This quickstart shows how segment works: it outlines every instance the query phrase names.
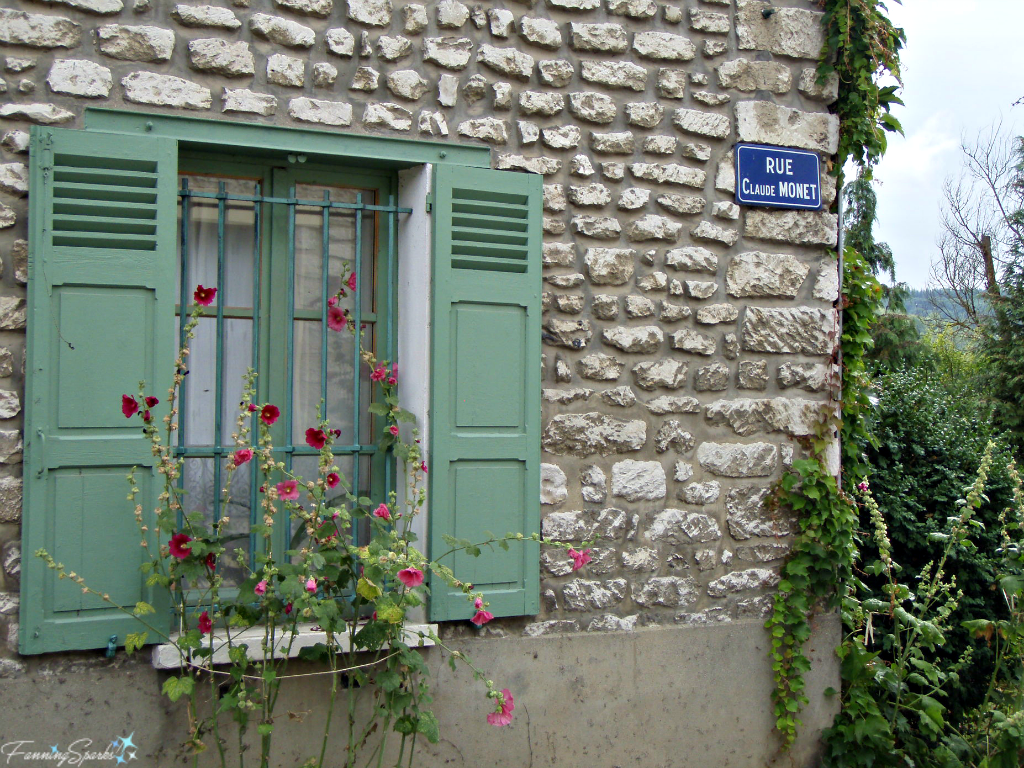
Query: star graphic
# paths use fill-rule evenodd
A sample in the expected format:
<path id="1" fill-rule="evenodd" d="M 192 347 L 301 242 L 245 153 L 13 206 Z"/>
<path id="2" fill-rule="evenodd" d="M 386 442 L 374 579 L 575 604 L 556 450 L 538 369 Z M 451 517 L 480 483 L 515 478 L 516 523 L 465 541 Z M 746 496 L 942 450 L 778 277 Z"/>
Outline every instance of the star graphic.
<path id="1" fill-rule="evenodd" d="M 51 748 L 51 753 L 57 753 L 59 750 L 59 745 L 52 745 Z"/>
<path id="2" fill-rule="evenodd" d="M 125 749 L 137 746 L 133 741 L 134 732 L 127 737 L 120 739 L 122 745 Z"/>
<path id="3" fill-rule="evenodd" d="M 128 755 L 128 760 L 133 760 L 137 759 L 136 755 L 137 755 L 136 751 L 131 751 Z"/>
<path id="4" fill-rule="evenodd" d="M 117 763 L 120 764 L 126 762 L 122 756 L 118 755 L 116 758 Z"/>

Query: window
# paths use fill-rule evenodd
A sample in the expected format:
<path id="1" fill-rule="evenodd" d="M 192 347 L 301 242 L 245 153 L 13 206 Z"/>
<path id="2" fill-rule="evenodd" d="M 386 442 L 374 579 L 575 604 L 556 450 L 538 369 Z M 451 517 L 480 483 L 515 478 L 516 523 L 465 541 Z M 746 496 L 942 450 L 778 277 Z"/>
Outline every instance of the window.
<path id="1" fill-rule="evenodd" d="M 394 203 L 394 174 L 387 172 L 341 172 L 329 167 L 314 168 L 306 164 L 229 161 L 200 154 L 179 157 L 177 312 L 182 329 L 181 306 L 189 306 L 194 285 L 220 286 L 215 312 L 200 320 L 192 346 L 192 366 L 183 388 L 176 452 L 186 458 L 182 481 L 190 507 L 213 518 L 216 490 L 223 487 L 245 372 L 251 367 L 257 371 L 257 401 L 279 404 L 283 418 L 274 430 L 277 455 L 290 471 L 307 478 L 315 476 L 318 452 L 305 444 L 305 429 L 318 423 L 320 410 L 341 433 L 334 447 L 339 467 L 360 494 L 381 498 L 394 487 L 391 463 L 376 451 L 377 425 L 368 411 L 372 389 L 352 334 L 328 330 L 324 319 L 332 297 L 351 320 L 364 328 L 363 345 L 383 359 L 393 359 L 393 280 L 388 280 L 400 210 Z M 254 566 L 250 526 L 257 521 L 257 487 L 250 482 L 250 464 L 235 472 L 227 510 L 229 550 L 246 549 Z M 284 551 L 297 526 L 280 528 L 276 551 Z M 242 573 L 228 564 L 223 574 L 229 587 Z"/>
<path id="2" fill-rule="evenodd" d="M 217 456 L 225 447 L 238 372 L 256 357 L 262 397 L 290 403 L 300 412 L 278 442 L 297 464 L 304 460 L 298 431 L 322 397 L 352 436 L 351 473 L 359 467 L 361 486 L 386 481 L 387 462 L 364 449 L 366 396 L 334 392 L 356 384 L 353 348 L 320 333 L 324 296 L 334 289 L 330 259 L 327 288 L 323 284 L 323 205 L 279 205 L 227 198 L 261 195 L 315 201 L 390 195 L 420 195 L 394 249 L 382 246 L 383 217 L 358 227 L 355 214 L 330 209 L 329 258 L 359 257 L 360 313 L 375 344 L 396 351 L 405 402 L 425 423 L 430 474 L 426 536 L 433 556 L 443 552 L 442 534 L 470 538 L 539 528 L 541 181 L 538 176 L 490 170 L 487 149 L 105 110 L 87 110 L 85 130 L 33 127 L 30 179 L 30 267 L 26 369 L 23 549 L 44 548 L 123 606 L 145 599 L 170 620 L 168 600 L 144 584 L 137 528 L 125 498 L 125 476 L 134 465 L 148 508 L 155 507 L 158 483 L 147 441 L 119 412 L 120 395 L 145 382 L 170 382 L 184 289 L 216 271 L 223 300 L 198 341 L 219 354 L 219 374 L 189 383 L 183 433 L 197 498 L 216 486 Z M 53 576 L 36 557 L 23 564 L 20 651 L 31 653 L 121 645 L 137 623 Z M 489 594 L 494 615 L 529 615 L 539 608 L 539 565 L 536 545 L 452 564 Z M 440 589 L 430 597 L 431 620 L 468 618 L 472 607 Z M 239 536 L 244 537 L 249 506 L 242 500 L 237 510 Z M 287 154 L 303 152 L 311 162 L 289 165 Z M 179 219 L 179 200 L 196 208 Z M 189 254 L 182 281 L 179 247 Z M 339 176 L 339 167 L 369 169 Z M 300 363 L 290 368 L 281 362 L 297 355 Z M 181 180 L 192 194 L 180 196 Z"/>

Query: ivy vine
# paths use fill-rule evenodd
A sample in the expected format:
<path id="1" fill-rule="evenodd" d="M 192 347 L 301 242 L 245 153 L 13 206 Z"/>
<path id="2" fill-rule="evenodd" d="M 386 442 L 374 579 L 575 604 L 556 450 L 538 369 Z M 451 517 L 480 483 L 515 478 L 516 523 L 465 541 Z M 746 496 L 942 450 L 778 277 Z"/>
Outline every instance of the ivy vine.
<path id="1" fill-rule="evenodd" d="M 896 94 L 901 85 L 900 53 L 906 42 L 904 30 L 893 26 L 886 14 L 887 10 L 883 0 L 818 0 L 824 12 L 823 23 L 825 42 L 818 68 L 819 83 L 824 84 L 828 76 L 834 73 L 838 76 L 839 86 L 838 97 L 832 108 L 840 121 L 839 146 L 834 170 L 842 182 L 842 168 L 850 160 L 863 168 L 869 168 L 882 158 L 887 146 L 886 132 L 902 132 L 902 126 L 891 112 L 892 106 L 904 104 Z"/>
<path id="2" fill-rule="evenodd" d="M 838 410 L 829 414 L 802 446 L 808 458 L 797 460 L 776 486 L 768 502 L 775 511 L 790 513 L 799 521 L 791 552 L 782 569 L 780 583 L 766 627 L 771 638 L 770 651 L 775 686 L 772 695 L 776 725 L 785 749 L 795 741 L 800 722 L 799 712 L 807 702 L 804 677 L 811 665 L 803 647 L 812 630 L 811 621 L 816 612 L 838 607 L 843 592 L 836 587 L 851 578 L 856 549 L 853 536 L 859 514 L 850 491 L 866 477 L 868 469 L 859 447 L 870 439 L 865 425 L 870 381 L 864 357 L 872 343 L 871 326 L 881 309 L 882 289 L 862 255 L 848 247 L 843 255 L 842 333 L 835 362 L 840 365 Z M 903 30 L 892 26 L 882 0 L 821 0 L 825 41 L 818 70 L 820 84 L 834 73 L 838 76 L 838 98 L 832 107 L 840 122 L 839 146 L 833 170 L 841 185 L 843 167 L 849 161 L 868 170 L 885 154 L 888 132 L 903 132 L 890 108 L 902 102 L 896 94 L 901 85 L 899 55 L 906 39 Z M 839 439 L 842 474 L 837 478 L 827 457 Z"/>

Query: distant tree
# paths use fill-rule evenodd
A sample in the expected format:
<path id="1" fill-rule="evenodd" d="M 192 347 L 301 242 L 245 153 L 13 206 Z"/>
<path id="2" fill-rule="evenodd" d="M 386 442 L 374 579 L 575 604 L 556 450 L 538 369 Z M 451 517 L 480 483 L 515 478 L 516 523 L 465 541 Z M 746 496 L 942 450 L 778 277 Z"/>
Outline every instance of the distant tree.
<path id="1" fill-rule="evenodd" d="M 994 300 L 1000 296 L 1000 283 L 1006 271 L 1019 262 L 1024 242 L 1024 184 L 1022 180 L 1022 139 L 1004 135 L 1001 124 L 997 124 L 971 143 L 961 143 L 964 165 L 960 177 L 945 181 L 942 229 L 939 245 L 940 257 L 932 266 L 932 281 L 942 292 L 944 300 L 933 305 L 948 321 L 963 325 L 978 327 L 992 317 Z"/>

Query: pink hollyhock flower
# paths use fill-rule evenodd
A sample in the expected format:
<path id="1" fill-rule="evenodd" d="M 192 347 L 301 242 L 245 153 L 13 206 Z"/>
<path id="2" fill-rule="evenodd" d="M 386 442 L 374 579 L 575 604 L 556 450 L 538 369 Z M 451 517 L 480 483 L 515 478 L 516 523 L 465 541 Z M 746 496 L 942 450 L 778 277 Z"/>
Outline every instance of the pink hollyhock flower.
<path id="1" fill-rule="evenodd" d="M 213 303 L 217 292 L 217 288 L 207 288 L 200 284 L 194 292 L 194 299 L 195 303 L 204 306 L 208 306 Z"/>
<path id="2" fill-rule="evenodd" d="M 139 405 L 135 398 L 126 394 L 122 395 L 122 412 L 126 418 L 130 418 L 139 411 Z"/>
<path id="3" fill-rule="evenodd" d="M 386 379 L 388 374 L 387 368 L 383 365 L 378 365 L 373 371 L 370 376 L 371 381 L 378 382 L 382 381 Z"/>
<path id="4" fill-rule="evenodd" d="M 387 380 L 387 381 L 389 385 L 393 386 L 397 384 L 397 378 L 393 376 Z"/>
<path id="5" fill-rule="evenodd" d="M 347 286 L 348 284 L 349 289 L 355 291 L 357 286 L 357 277 L 355 272 L 352 272 L 349 277 L 347 281 Z"/>
<path id="6" fill-rule="evenodd" d="M 483 607 L 483 602 L 482 598 L 478 597 L 474 600 L 474 608 L 480 611 Z"/>
<path id="7" fill-rule="evenodd" d="M 284 611 L 286 615 L 291 613 L 293 609 L 293 603 L 290 602 L 285 606 Z"/>
<path id="8" fill-rule="evenodd" d="M 290 501 L 299 499 L 299 490 L 297 481 L 293 479 L 281 482 L 276 485 L 276 488 L 280 499 Z"/>
<path id="9" fill-rule="evenodd" d="M 198 621 L 198 629 L 203 635 L 212 633 L 213 623 L 207 611 L 203 611 L 200 615 Z"/>
<path id="10" fill-rule="evenodd" d="M 335 295 L 328 298 L 328 307 L 333 307 L 337 306 L 339 298 Z"/>
<path id="11" fill-rule="evenodd" d="M 260 419 L 267 425 L 273 425 L 280 416 L 280 411 L 278 407 L 271 404 L 266 404 L 261 410 Z"/>
<path id="12" fill-rule="evenodd" d="M 592 559 L 590 555 L 591 549 L 587 549 L 581 552 L 578 552 L 571 547 L 568 551 L 569 556 L 573 559 L 572 571 L 578 570 L 591 561 Z"/>
<path id="13" fill-rule="evenodd" d="M 305 588 L 307 592 L 311 593 L 315 593 L 317 588 L 316 585 L 316 581 L 314 577 L 310 576 L 305 584 Z"/>
<path id="14" fill-rule="evenodd" d="M 425 461 L 422 461 L 420 467 L 421 471 L 425 474 L 427 474 L 427 465 Z"/>
<path id="15" fill-rule="evenodd" d="M 330 329 L 336 331 L 340 331 L 344 329 L 347 323 L 347 317 L 342 309 L 332 305 L 328 310 L 327 317 L 327 324 Z"/>
<path id="16" fill-rule="evenodd" d="M 150 410 L 146 409 L 142 415 L 143 420 L 148 423 L 152 420 L 152 415 Z"/>
<path id="17" fill-rule="evenodd" d="M 498 727 L 509 725 L 512 720 L 512 713 L 514 709 L 514 700 L 508 688 L 501 690 L 500 704 L 499 709 L 487 715 L 487 722 Z"/>
<path id="18" fill-rule="evenodd" d="M 372 514 L 377 517 L 386 521 L 391 521 L 391 515 L 389 510 L 386 504 L 381 503 L 378 507 Z"/>
<path id="19" fill-rule="evenodd" d="M 328 488 L 333 488 L 337 486 L 340 481 L 340 476 L 336 473 L 332 472 L 327 475 L 326 480 L 326 484 Z"/>
<path id="20" fill-rule="evenodd" d="M 252 403 L 250 403 L 247 407 L 248 412 L 252 413 L 258 410 L 258 406 Z"/>
<path id="21" fill-rule="evenodd" d="M 418 569 L 413 567 L 409 567 L 399 571 L 397 575 L 398 579 L 407 587 L 412 588 L 421 585 L 424 580 L 424 573 Z"/>
<path id="22" fill-rule="evenodd" d="M 309 428 L 306 430 L 305 437 L 306 441 L 309 446 L 317 450 L 323 449 L 327 440 L 327 434 L 321 429 Z"/>
<path id="23" fill-rule="evenodd" d="M 474 616 L 469 620 L 479 627 L 495 618 L 490 612 L 482 610 L 478 610 Z"/>
<path id="24" fill-rule="evenodd" d="M 169 545 L 170 554 L 177 559 L 183 559 L 187 557 L 191 554 L 191 549 L 187 544 L 193 539 L 188 534 L 182 533 L 177 533 L 170 538 Z"/>
<path id="25" fill-rule="evenodd" d="M 255 585 L 254 590 L 255 594 L 259 596 L 263 596 L 266 592 L 268 584 L 267 580 L 263 579 Z"/>
<path id="26" fill-rule="evenodd" d="M 253 458 L 253 451 L 247 447 L 236 451 L 233 455 L 233 464 L 237 467 L 249 461 Z"/>
<path id="27" fill-rule="evenodd" d="M 145 404 L 147 408 L 151 408 L 156 406 L 160 402 L 159 399 L 153 396 L 145 396 Z"/>
<path id="28" fill-rule="evenodd" d="M 865 492 L 868 490 L 868 483 L 865 481 L 863 481 L 857 485 L 857 487 L 860 491 Z"/>
<path id="29" fill-rule="evenodd" d="M 397 437 L 399 433 L 399 428 L 397 425 L 393 425 L 389 427 L 389 431 L 391 435 Z"/>

